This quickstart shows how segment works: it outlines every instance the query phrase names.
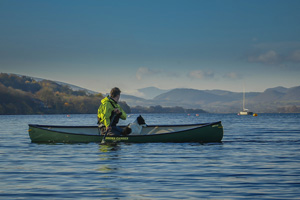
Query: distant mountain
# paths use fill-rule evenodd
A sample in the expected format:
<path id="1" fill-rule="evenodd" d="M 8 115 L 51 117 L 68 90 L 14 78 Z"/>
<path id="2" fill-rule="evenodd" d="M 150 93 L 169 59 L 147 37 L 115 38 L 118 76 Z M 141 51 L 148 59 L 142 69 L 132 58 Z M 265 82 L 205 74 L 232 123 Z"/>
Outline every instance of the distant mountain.
<path id="1" fill-rule="evenodd" d="M 145 98 L 142 98 L 122 93 L 120 100 L 126 102 L 131 107 L 135 107 L 139 106 L 146 107 L 154 106 L 175 107 L 181 107 L 187 109 L 201 109 L 213 113 L 238 113 L 242 108 L 243 92 L 234 92 L 222 90 L 201 90 L 185 88 L 178 88 L 170 90 L 163 90 L 153 87 L 139 89 L 141 90 L 138 91 L 144 94 Z M 290 88 L 280 87 L 269 88 L 262 92 L 248 92 L 245 94 L 246 98 L 246 103 L 245 107 L 249 109 L 250 111 L 259 113 L 290 112 L 300 112 L 300 86 Z M 65 83 L 54 81 L 59 85 L 71 87 L 74 95 L 79 95 L 82 90 L 90 94 L 94 94 L 97 93 L 80 87 Z M 27 89 L 21 88 L 27 85 L 19 85 L 19 88 L 14 87 L 12 88 L 20 89 L 34 93 L 33 91 L 38 90 L 40 86 L 32 84 Z M 44 79 L 33 78 L 36 80 L 42 80 Z M 74 92 L 75 90 L 79 91 L 78 93 Z"/>
<path id="2" fill-rule="evenodd" d="M 270 91 L 274 91 L 282 93 L 286 93 L 288 90 L 289 89 L 284 87 L 278 86 L 280 87 L 270 88 L 265 90 L 265 92 Z"/>
<path id="3" fill-rule="evenodd" d="M 169 91 L 170 90 L 165 90 L 154 87 L 148 87 L 144 88 L 138 89 L 138 93 L 139 92 L 143 94 L 143 98 L 146 99 L 152 99 L 157 96 L 164 93 Z"/>
<path id="4" fill-rule="evenodd" d="M 150 101 L 148 100 L 146 100 L 146 99 L 130 95 L 122 94 L 121 93 L 120 101 L 125 101 L 127 104 L 132 106 L 141 105 L 145 106 L 152 105 L 151 103 L 149 104 L 145 103 Z"/>
<path id="5" fill-rule="evenodd" d="M 126 96 L 122 95 L 122 99 L 127 102 L 129 106 L 153 106 L 157 105 L 173 107 L 174 106 L 180 106 L 186 108 L 201 109 L 215 113 L 238 113 L 242 108 L 243 92 L 233 92 L 221 90 L 201 90 L 181 88 L 177 88 L 159 95 L 149 100 L 141 98 L 136 99 L 132 96 Z M 264 92 L 249 92 L 245 94 L 246 98 L 246 108 L 254 112 L 300 112 L 300 86 L 296 87 L 290 88 L 279 87 L 266 89 Z"/>
<path id="6" fill-rule="evenodd" d="M 169 102 L 172 104 L 179 102 L 183 105 L 187 106 L 190 105 L 199 105 L 211 102 L 217 100 L 219 97 L 219 95 L 212 94 L 204 91 L 192 89 L 174 89 L 170 91 L 160 95 L 154 98 L 155 101 L 165 102 Z"/>
<path id="7" fill-rule="evenodd" d="M 248 98 L 248 100 L 251 100 L 255 102 L 265 102 L 263 103 L 278 101 L 286 94 L 273 90 L 268 90 L 260 94 L 253 98 Z"/>
<path id="8" fill-rule="evenodd" d="M 270 103 L 274 102 L 293 101 L 299 101 L 300 99 L 300 86 L 296 87 L 289 88 L 279 87 L 266 89 L 263 93 L 261 93 L 251 100 L 257 102 L 270 102 Z"/>
<path id="9" fill-rule="evenodd" d="M 282 100 L 289 101 L 287 100 L 294 101 L 298 101 L 300 98 L 300 86 L 296 86 L 298 87 L 294 87 L 287 89 L 287 90 L 285 94 L 282 98 Z"/>

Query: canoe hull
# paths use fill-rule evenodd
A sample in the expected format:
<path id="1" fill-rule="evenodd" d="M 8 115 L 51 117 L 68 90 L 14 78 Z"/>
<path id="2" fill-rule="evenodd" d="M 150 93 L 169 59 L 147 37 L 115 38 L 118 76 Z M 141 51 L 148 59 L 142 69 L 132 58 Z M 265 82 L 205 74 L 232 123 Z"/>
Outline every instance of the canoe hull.
<path id="1" fill-rule="evenodd" d="M 182 128 L 180 131 L 176 131 L 167 133 L 150 134 L 142 135 L 133 135 L 114 137 L 116 136 L 107 136 L 105 140 L 107 142 L 115 142 L 138 143 L 146 143 L 169 142 L 179 143 L 188 142 L 199 142 L 203 143 L 212 142 L 221 142 L 223 135 L 223 128 L 221 122 L 213 122 L 215 123 L 210 123 L 195 125 L 191 129 L 189 124 L 185 126 L 190 127 L 186 129 Z M 70 126 L 55 126 L 37 125 L 29 124 L 29 135 L 32 142 L 37 143 L 82 143 L 97 142 L 101 142 L 103 137 L 98 134 L 98 130 L 96 126 L 82 126 L 78 127 Z M 150 126 L 149 130 L 156 128 L 158 126 Z M 159 126 L 168 128 L 168 126 Z M 176 125 L 169 128 L 177 127 Z M 181 125 L 184 127 L 185 125 Z"/>

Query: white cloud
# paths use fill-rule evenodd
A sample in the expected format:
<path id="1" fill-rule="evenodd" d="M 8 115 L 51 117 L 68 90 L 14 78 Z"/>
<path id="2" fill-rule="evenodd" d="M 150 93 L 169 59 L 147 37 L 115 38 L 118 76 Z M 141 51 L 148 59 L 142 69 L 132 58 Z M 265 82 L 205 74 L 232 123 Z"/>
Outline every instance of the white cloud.
<path id="1" fill-rule="evenodd" d="M 159 74 L 160 72 L 161 71 L 157 70 L 150 69 L 146 67 L 141 67 L 137 70 L 136 75 L 136 76 L 138 80 L 142 80 L 144 76 L 154 75 L 155 74 Z"/>
<path id="2" fill-rule="evenodd" d="M 249 62 L 256 62 L 266 64 L 275 64 L 279 63 L 281 59 L 280 58 L 279 54 L 273 50 L 271 50 L 267 52 L 259 55 L 257 56 L 249 56 L 248 59 Z"/>
<path id="3" fill-rule="evenodd" d="M 196 70 L 189 72 L 188 76 L 191 78 L 202 79 L 210 79 L 214 78 L 214 73 L 211 71 L 205 71 L 207 72 L 200 70 Z"/>
<path id="4" fill-rule="evenodd" d="M 288 61 L 295 62 L 300 62 L 300 50 L 297 50 L 293 51 L 289 57 L 288 56 Z"/>
<path id="5" fill-rule="evenodd" d="M 251 62 L 255 62 L 270 65 L 280 65 L 290 63 L 299 63 L 300 61 L 300 50 L 289 51 L 289 52 L 280 54 L 273 50 L 270 50 L 266 52 L 259 55 L 253 55 L 248 57 L 248 61 Z"/>
<path id="6" fill-rule="evenodd" d="M 242 79 L 242 75 L 239 74 L 235 72 L 231 72 L 229 73 L 224 75 L 223 77 L 229 79 L 234 79 L 235 80 Z"/>
<path id="7" fill-rule="evenodd" d="M 174 72 L 175 71 L 158 70 L 154 69 L 150 69 L 147 67 L 141 67 L 137 70 L 136 74 L 136 78 L 139 80 L 142 80 L 144 77 L 160 75 L 167 77 L 177 77 L 179 76 L 178 73 Z"/>
<path id="8" fill-rule="evenodd" d="M 300 63 L 300 42 L 294 41 L 290 41 L 286 42 L 277 42 L 261 43 L 257 43 L 253 45 L 252 54 L 248 56 L 248 61 L 251 62 L 259 63 L 267 65 L 275 65 L 280 66 L 287 65 L 296 64 Z"/>

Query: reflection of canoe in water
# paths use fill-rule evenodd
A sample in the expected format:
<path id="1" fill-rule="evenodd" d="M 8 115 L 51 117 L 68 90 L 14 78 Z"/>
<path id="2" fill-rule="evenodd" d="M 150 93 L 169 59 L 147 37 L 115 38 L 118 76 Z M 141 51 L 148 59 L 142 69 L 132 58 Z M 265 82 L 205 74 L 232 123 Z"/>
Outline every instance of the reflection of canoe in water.
<path id="1" fill-rule="evenodd" d="M 105 139 L 106 142 L 117 142 L 136 143 L 159 142 L 204 142 L 221 142 L 223 135 L 223 128 L 221 122 L 215 122 L 211 123 L 200 124 L 186 125 L 161 125 L 155 126 L 155 125 L 144 127 L 142 131 L 141 135 L 136 135 L 120 136 L 116 137 L 112 136 L 107 136 Z M 43 125 L 29 124 L 29 134 L 32 142 L 39 143 L 80 143 L 97 142 L 101 142 L 103 136 L 99 136 L 98 127 L 96 126 L 59 126 Z"/>

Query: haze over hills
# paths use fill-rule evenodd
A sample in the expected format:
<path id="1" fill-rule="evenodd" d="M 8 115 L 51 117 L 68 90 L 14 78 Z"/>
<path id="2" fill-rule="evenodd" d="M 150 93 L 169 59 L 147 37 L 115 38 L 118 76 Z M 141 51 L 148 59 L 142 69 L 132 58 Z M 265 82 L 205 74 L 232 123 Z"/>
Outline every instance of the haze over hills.
<path id="1" fill-rule="evenodd" d="M 159 105 L 166 106 L 180 106 L 186 108 L 200 108 L 209 112 L 218 113 L 238 113 L 242 108 L 243 93 L 218 90 L 201 90 L 181 88 L 177 88 L 161 94 L 149 100 L 128 95 L 122 95 L 122 100 L 126 101 L 130 107 L 138 105 L 143 106 Z M 254 112 L 292 112 L 300 112 L 300 86 L 290 88 L 278 87 L 266 89 L 264 92 L 245 92 L 246 100 L 246 108 Z"/>
<path id="2" fill-rule="evenodd" d="M 215 113 L 238 113 L 242 108 L 243 92 L 234 92 L 222 90 L 201 90 L 185 88 L 178 88 L 170 90 L 164 90 L 153 87 L 148 87 L 146 88 L 141 88 L 139 92 L 143 93 L 145 98 L 138 97 L 122 93 L 121 97 L 121 101 L 125 101 L 130 107 L 141 106 L 156 106 L 158 105 L 166 107 L 182 107 L 188 109 L 202 109 L 208 112 Z M 295 112 L 300 112 L 300 86 L 290 88 L 280 87 L 269 88 L 262 92 L 246 92 L 246 103 L 245 107 L 254 112 L 260 113 Z M 71 84 L 54 81 L 61 85 L 66 85 L 75 90 L 83 90 L 95 95 L 97 93 Z M 42 79 L 31 77 L 37 81 Z"/>
<path id="3" fill-rule="evenodd" d="M 156 87 L 148 87 L 144 88 L 138 89 L 138 92 L 142 94 L 144 99 L 152 99 L 157 96 L 166 92 L 170 91 L 171 90 L 166 90 L 160 89 Z"/>

